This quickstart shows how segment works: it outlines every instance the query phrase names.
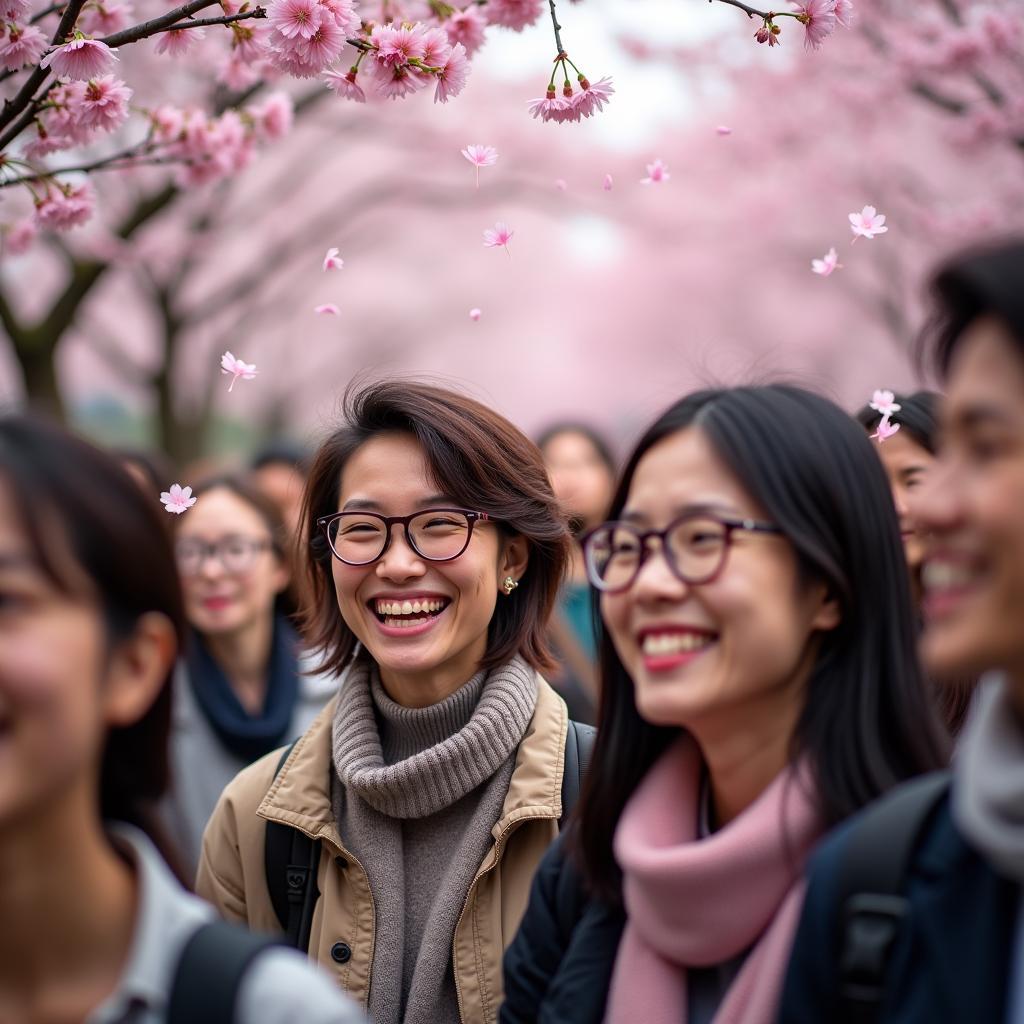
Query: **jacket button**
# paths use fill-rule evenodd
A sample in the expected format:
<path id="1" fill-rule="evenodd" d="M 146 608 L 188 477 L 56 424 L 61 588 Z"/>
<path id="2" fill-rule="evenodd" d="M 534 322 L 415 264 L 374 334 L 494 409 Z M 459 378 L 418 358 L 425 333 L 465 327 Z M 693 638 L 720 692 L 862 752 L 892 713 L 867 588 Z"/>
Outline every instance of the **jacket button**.
<path id="1" fill-rule="evenodd" d="M 343 964 L 347 963 L 351 959 L 352 953 L 351 949 L 348 944 L 341 942 L 336 942 L 331 949 L 331 957 L 336 963 Z"/>

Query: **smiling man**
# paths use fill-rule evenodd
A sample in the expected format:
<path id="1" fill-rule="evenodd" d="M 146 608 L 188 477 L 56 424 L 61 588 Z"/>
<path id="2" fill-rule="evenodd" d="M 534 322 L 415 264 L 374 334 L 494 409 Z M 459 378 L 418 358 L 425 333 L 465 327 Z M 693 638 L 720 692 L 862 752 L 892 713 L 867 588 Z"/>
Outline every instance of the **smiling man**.
<path id="1" fill-rule="evenodd" d="M 1021 895 L 1024 878 L 1024 240 L 963 256 L 936 276 L 933 357 L 947 386 L 939 458 L 914 500 L 915 521 L 927 540 L 922 576 L 925 624 L 921 652 L 929 673 L 941 678 L 986 674 L 960 741 L 950 784 L 926 781 L 911 784 L 838 831 L 823 845 L 811 869 L 808 896 L 788 975 L 780 1020 L 788 1024 L 834 1021 L 886 1024 L 1024 1023 L 1024 918 Z M 895 853 L 906 839 L 906 858 Z"/>

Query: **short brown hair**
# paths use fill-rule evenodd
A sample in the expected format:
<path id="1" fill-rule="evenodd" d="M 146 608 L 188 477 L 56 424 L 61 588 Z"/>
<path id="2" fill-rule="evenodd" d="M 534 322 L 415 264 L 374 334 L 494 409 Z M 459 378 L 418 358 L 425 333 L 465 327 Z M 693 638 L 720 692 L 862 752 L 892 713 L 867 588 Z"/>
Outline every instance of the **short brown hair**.
<path id="1" fill-rule="evenodd" d="M 513 597 L 499 601 L 489 627 L 487 650 L 480 667 L 491 670 L 519 654 L 537 670 L 551 669 L 553 662 L 545 632 L 567 564 L 570 540 L 566 522 L 553 493 L 539 449 L 510 422 L 478 401 L 453 391 L 418 381 L 389 380 L 348 388 L 344 398 L 345 424 L 324 442 L 314 458 L 303 500 L 303 527 L 309 547 L 309 601 L 302 618 L 307 641 L 323 659 L 323 668 L 339 673 L 347 663 L 357 642 L 336 607 L 330 547 L 315 520 L 337 511 L 342 471 L 349 459 L 363 443 L 382 433 L 404 432 L 415 437 L 424 451 L 433 482 L 454 500 L 468 508 L 487 513 L 506 533 L 522 535 L 529 543 L 529 565 Z"/>

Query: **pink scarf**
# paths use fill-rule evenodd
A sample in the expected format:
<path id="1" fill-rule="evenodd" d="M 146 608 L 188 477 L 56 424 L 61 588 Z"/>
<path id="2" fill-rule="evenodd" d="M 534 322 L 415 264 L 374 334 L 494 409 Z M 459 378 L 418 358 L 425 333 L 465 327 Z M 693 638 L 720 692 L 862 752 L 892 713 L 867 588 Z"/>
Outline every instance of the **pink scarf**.
<path id="1" fill-rule="evenodd" d="M 702 758 L 694 741 L 686 736 L 666 751 L 650 770 L 626 806 L 615 835 L 615 853 L 624 875 L 624 897 L 628 920 L 615 963 L 605 1024 L 687 1024 L 686 966 L 715 966 L 754 946 L 714 1016 L 714 1024 L 772 1024 L 776 1016 L 784 973 L 804 898 L 803 865 L 823 827 L 803 773 L 785 769 L 744 813 L 718 832 L 701 840 L 697 838 Z"/>

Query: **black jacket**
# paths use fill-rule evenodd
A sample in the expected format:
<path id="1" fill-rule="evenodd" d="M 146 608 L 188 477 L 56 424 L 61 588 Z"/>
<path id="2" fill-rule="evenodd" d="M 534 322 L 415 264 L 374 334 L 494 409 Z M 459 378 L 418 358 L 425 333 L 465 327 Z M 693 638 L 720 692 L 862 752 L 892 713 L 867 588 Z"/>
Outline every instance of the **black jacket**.
<path id="1" fill-rule="evenodd" d="M 903 890 L 910 907 L 888 959 L 885 994 L 877 1024 L 1001 1024 L 1005 1020 L 1011 956 L 1020 892 L 1018 886 L 997 875 L 979 853 L 969 846 L 954 826 L 947 795 L 937 809 L 913 855 Z M 818 1024 L 841 1021 L 837 1007 L 838 965 L 841 930 L 837 906 L 840 869 L 848 837 L 859 821 L 856 817 L 832 834 L 813 856 L 809 873 L 809 888 L 784 987 L 779 1024 Z"/>
<path id="2" fill-rule="evenodd" d="M 578 870 L 564 854 L 565 833 L 558 838 L 543 857 L 533 882 L 528 907 L 518 932 L 504 956 L 505 1002 L 499 1014 L 499 1024 L 602 1024 L 614 962 L 625 921 L 624 912 L 587 899 Z"/>

